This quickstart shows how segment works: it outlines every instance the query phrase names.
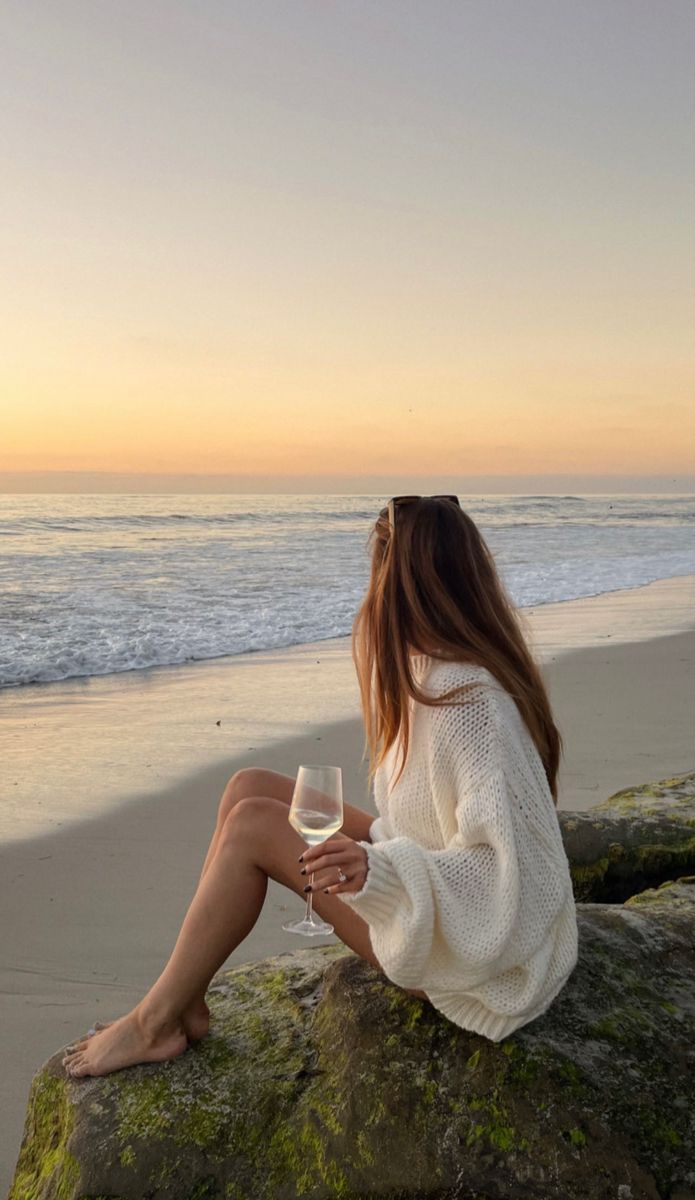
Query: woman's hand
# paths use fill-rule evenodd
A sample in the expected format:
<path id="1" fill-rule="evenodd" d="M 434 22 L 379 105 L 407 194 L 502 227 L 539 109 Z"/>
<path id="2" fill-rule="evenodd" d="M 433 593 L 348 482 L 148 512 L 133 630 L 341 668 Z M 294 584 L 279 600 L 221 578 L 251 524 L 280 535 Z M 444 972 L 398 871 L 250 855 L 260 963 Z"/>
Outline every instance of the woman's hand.
<path id="1" fill-rule="evenodd" d="M 311 847 L 304 851 L 300 859 L 301 874 L 309 875 L 314 872 L 313 889 L 309 884 L 304 890 L 311 890 L 315 893 L 321 889 L 328 894 L 360 891 L 366 881 L 368 870 L 368 858 L 366 850 L 357 842 L 342 834 L 336 834 L 319 845 Z M 347 877 L 345 881 L 340 881 L 339 875 L 340 870 Z"/>

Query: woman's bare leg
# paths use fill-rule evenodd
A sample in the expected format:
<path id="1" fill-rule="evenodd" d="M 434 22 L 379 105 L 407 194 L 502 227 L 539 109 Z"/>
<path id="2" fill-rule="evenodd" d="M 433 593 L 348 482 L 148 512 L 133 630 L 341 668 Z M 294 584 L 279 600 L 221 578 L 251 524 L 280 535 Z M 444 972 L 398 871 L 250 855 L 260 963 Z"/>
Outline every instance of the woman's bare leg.
<path id="1" fill-rule="evenodd" d="M 295 777 L 264 768 L 249 767 L 240 769 L 231 776 L 226 785 L 218 806 L 216 824 L 201 871 L 200 883 L 214 858 L 226 820 L 239 801 L 259 796 L 277 799 L 289 807 L 295 784 Z M 207 1034 L 209 1027 L 209 1012 L 204 992 L 196 996 L 182 1014 L 182 1021 L 188 1038 L 192 1041 L 198 1040 Z M 344 809 L 343 833 L 355 840 L 368 840 L 369 830 L 373 817 L 367 812 L 346 803 Z M 97 1031 L 107 1028 L 112 1022 L 95 1021 L 93 1028 Z"/>
<path id="2" fill-rule="evenodd" d="M 257 796 L 275 798 L 290 806 L 295 783 L 295 777 L 268 769 L 251 767 L 242 769 L 234 774 L 227 783 L 219 804 L 216 827 L 211 840 L 201 874 L 202 878 L 214 856 L 222 829 L 226 820 L 236 803 L 243 799 Z M 370 826 L 374 818 L 371 814 L 345 802 L 342 832 L 355 840 L 368 840 Z"/>
<path id="3" fill-rule="evenodd" d="M 306 876 L 302 876 L 299 857 L 307 845 L 287 822 L 286 805 L 275 798 L 250 797 L 234 805 L 219 834 L 216 851 L 203 876 L 185 918 L 171 956 L 159 979 L 132 1011 L 92 1037 L 83 1041 L 62 1060 L 72 1075 L 101 1075 L 133 1063 L 174 1057 L 186 1048 L 186 1037 L 181 1015 L 207 988 L 210 980 L 255 924 L 265 899 L 268 878 L 273 878 L 303 897 Z M 336 895 L 316 892 L 315 907 L 320 916 L 332 923 L 341 941 L 379 968 L 370 943 L 368 924 Z"/>
<path id="4" fill-rule="evenodd" d="M 200 879 L 202 879 L 214 857 L 222 830 L 226 820 L 233 808 L 240 800 L 254 796 L 265 796 L 278 799 L 289 806 L 296 780 L 291 776 L 265 769 L 249 767 L 241 769 L 232 775 L 225 786 L 218 807 L 216 824 L 202 868 Z"/>
<path id="5" fill-rule="evenodd" d="M 214 858 L 225 822 L 238 801 L 258 796 L 275 798 L 289 807 L 296 780 L 294 776 L 259 767 L 250 767 L 241 769 L 231 776 L 223 792 L 218 808 L 216 827 L 210 842 L 200 877 L 201 881 Z M 182 1018 L 189 1039 L 196 1040 L 206 1035 L 209 1027 L 209 1012 L 204 992 L 192 1001 Z M 345 803 L 342 831 L 355 840 L 368 840 L 369 828 L 374 818 L 365 811 Z"/>

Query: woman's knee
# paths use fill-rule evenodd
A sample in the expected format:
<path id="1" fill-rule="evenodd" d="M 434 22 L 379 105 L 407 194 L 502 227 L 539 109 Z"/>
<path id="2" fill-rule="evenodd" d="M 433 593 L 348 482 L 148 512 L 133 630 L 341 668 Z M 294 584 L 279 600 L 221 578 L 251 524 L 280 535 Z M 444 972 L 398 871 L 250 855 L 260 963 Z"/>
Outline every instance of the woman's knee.
<path id="1" fill-rule="evenodd" d="M 219 805 L 219 814 L 222 823 L 241 800 L 268 797 L 290 803 L 295 783 L 295 778 L 261 767 L 246 767 L 238 770 L 229 778 Z"/>
<path id="2" fill-rule="evenodd" d="M 259 783 L 259 777 L 262 772 L 259 768 L 250 767 L 238 769 L 229 779 L 222 795 L 219 806 L 219 816 L 223 822 L 240 801 L 250 796 L 255 796 L 260 792 Z"/>
<path id="3" fill-rule="evenodd" d="M 262 837 L 264 830 L 268 830 L 269 824 L 280 806 L 278 801 L 268 796 L 251 796 L 239 797 L 225 817 L 221 825 L 218 845 L 221 847 L 239 845 L 239 838 Z"/>

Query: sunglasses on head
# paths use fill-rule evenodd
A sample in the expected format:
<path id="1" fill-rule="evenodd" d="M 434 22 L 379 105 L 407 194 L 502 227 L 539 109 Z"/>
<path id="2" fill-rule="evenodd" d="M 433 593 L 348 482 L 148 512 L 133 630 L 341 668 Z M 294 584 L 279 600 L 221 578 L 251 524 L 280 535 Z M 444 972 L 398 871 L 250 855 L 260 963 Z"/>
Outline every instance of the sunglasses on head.
<path id="1" fill-rule="evenodd" d="M 396 508 L 404 504 L 417 501 L 424 499 L 446 500 L 451 501 L 460 507 L 460 503 L 457 495 L 442 495 L 427 497 L 416 495 L 407 495 L 405 496 L 398 496 L 389 500 L 386 510 L 390 528 L 395 530 L 395 512 Z"/>

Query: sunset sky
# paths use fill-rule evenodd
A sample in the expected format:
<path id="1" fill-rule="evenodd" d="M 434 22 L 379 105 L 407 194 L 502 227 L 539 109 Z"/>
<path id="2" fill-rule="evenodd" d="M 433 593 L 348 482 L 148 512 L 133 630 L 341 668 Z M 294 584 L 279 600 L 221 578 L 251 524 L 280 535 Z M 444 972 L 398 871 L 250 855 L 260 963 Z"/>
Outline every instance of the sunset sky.
<path id="1" fill-rule="evenodd" d="M 58 490 L 62 471 L 71 490 L 110 488 L 116 475 L 157 477 L 170 491 L 179 477 L 229 476 L 233 490 L 288 490 L 290 480 L 325 491 L 384 479 L 588 475 L 669 476 L 692 486 L 695 479 L 695 138 L 695 8 L 690 0 L 327 0 L 149 0 L 146 5 L 129 0 L 12 0 L 3 7 L 0 59 L 1 118 L 4 152 L 1 246 L 0 490 Z"/>

